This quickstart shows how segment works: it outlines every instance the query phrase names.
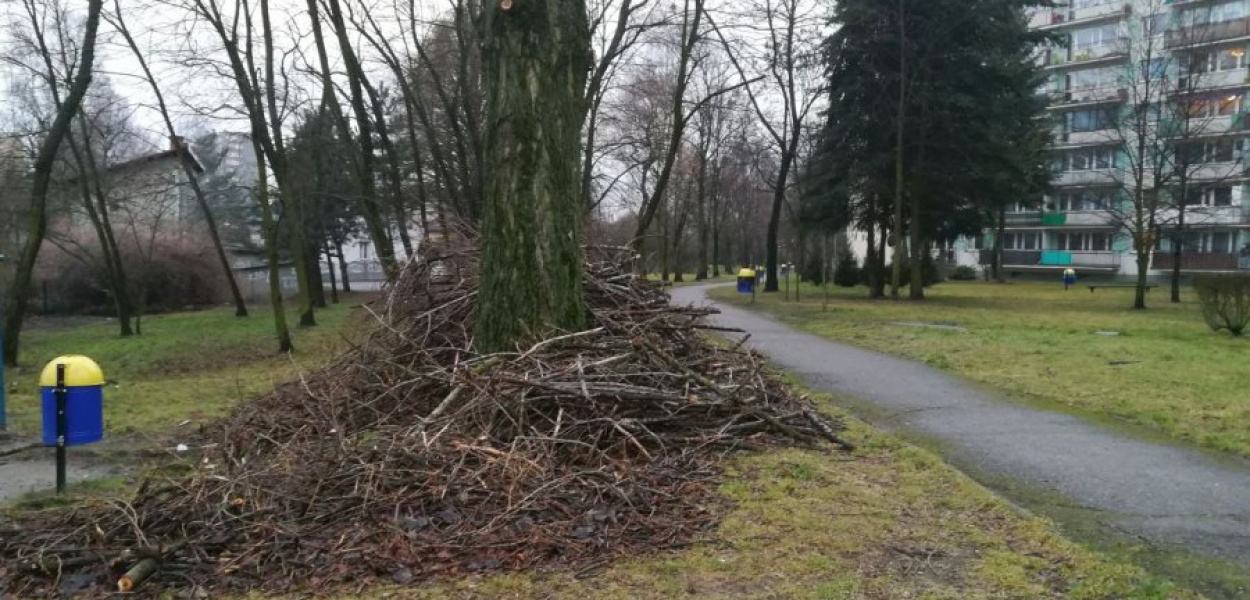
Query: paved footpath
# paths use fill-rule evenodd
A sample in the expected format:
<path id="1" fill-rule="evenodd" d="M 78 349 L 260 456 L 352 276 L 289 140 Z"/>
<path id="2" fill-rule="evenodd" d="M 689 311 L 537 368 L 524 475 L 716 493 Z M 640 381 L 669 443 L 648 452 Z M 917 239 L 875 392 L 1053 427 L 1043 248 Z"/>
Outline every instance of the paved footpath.
<path id="1" fill-rule="evenodd" d="M 679 304 L 713 305 L 723 312 L 712 319 L 717 325 L 743 329 L 752 335 L 748 344 L 816 390 L 853 397 L 871 408 L 864 417 L 878 426 L 931 440 L 948 460 L 992 488 L 1001 489 L 1020 483 L 1030 489 L 1059 495 L 1061 504 L 1093 512 L 1098 523 L 1158 545 L 1182 548 L 1250 566 L 1250 461 L 1221 457 L 1135 437 L 1061 413 L 1023 406 L 919 363 L 845 345 L 794 330 L 771 317 L 713 302 L 705 296 L 709 286 L 674 288 L 673 301 Z"/>

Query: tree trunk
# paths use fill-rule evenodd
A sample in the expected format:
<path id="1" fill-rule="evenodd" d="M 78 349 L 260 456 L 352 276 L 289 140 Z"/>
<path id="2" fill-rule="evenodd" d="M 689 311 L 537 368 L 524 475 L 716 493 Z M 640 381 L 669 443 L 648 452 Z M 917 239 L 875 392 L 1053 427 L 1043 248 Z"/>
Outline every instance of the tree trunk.
<path id="1" fill-rule="evenodd" d="M 343 251 L 341 242 L 336 242 L 336 246 L 335 248 L 340 270 L 342 290 L 345 294 L 353 292 L 351 291 L 348 267 Z"/>
<path id="2" fill-rule="evenodd" d="M 327 242 L 324 252 L 330 284 L 331 301 L 334 305 L 339 303 L 337 284 L 334 265 L 334 256 Z"/>
<path id="3" fill-rule="evenodd" d="M 877 249 L 874 263 L 872 267 L 876 274 L 876 280 L 872 295 L 873 298 L 884 298 L 886 294 L 885 288 L 887 284 L 885 270 L 885 258 L 887 247 L 887 240 L 886 229 L 883 228 L 878 234 L 877 239 Z"/>
<path id="4" fill-rule="evenodd" d="M 1181 303 L 1180 289 L 1181 267 L 1183 256 L 1183 243 L 1186 213 L 1185 183 L 1183 180 L 1180 187 L 1181 200 L 1178 205 L 1178 221 L 1172 241 L 1173 266 L 1171 274 L 1170 299 L 1171 303 Z"/>
<path id="5" fill-rule="evenodd" d="M 993 275 L 996 281 L 1000 283 L 1006 283 L 1006 275 L 1004 271 L 1003 258 L 1004 254 L 1005 222 L 1006 208 L 1001 207 L 997 216 L 997 226 L 992 254 L 993 270 Z"/>
<path id="6" fill-rule="evenodd" d="M 280 256 L 277 242 L 278 232 L 269 198 L 268 179 L 265 156 L 258 143 L 254 141 L 258 165 L 258 178 L 256 196 L 262 219 L 262 228 L 265 238 L 270 301 L 274 318 L 279 353 L 293 353 L 294 348 L 287 323 L 281 285 Z"/>
<path id="7" fill-rule="evenodd" d="M 592 62 L 585 0 L 528 0 L 524 2 L 489 3 L 484 20 L 484 77 L 487 99 L 487 152 L 482 235 L 481 281 L 476 322 L 476 345 L 483 352 L 512 350 L 517 343 L 559 331 L 573 331 L 585 326 L 581 281 L 581 229 L 584 211 L 579 191 L 581 129 L 586 78 Z"/>
<path id="8" fill-rule="evenodd" d="M 864 262 L 864 269 L 869 290 L 869 297 L 874 299 L 878 297 L 877 293 L 878 285 L 878 273 L 876 268 L 877 260 L 877 228 L 874 224 L 870 223 L 867 228 L 867 243 L 866 254 Z M 873 205 L 871 211 L 875 212 L 877 196 L 874 193 L 872 203 Z"/>
<path id="9" fill-rule="evenodd" d="M 315 308 L 322 309 L 327 308 L 327 300 L 324 287 L 324 281 L 319 267 L 320 263 L 319 258 L 320 252 L 319 248 L 320 242 L 315 242 L 308 245 L 305 252 L 308 269 L 308 277 L 312 303 Z"/>
<path id="10" fill-rule="evenodd" d="M 778 278 L 779 242 L 778 236 L 786 190 L 785 184 L 794 158 L 792 152 L 783 152 L 781 157 L 776 186 L 773 197 L 770 218 L 767 230 L 766 265 L 766 280 L 763 292 L 779 292 Z"/>
<path id="11" fill-rule="evenodd" d="M 920 212 L 919 199 L 919 194 L 912 194 L 912 217 L 910 221 L 910 241 L 911 259 L 910 288 L 909 299 L 914 300 L 925 300 L 925 295 L 923 277 L 923 260 L 928 250 L 928 244 L 923 241 L 919 216 Z"/>
<path id="12" fill-rule="evenodd" d="M 903 212 L 904 198 L 904 177 L 906 94 L 907 63 L 906 58 L 906 17 L 904 0 L 898 0 L 899 37 L 899 84 L 896 124 L 895 190 L 893 202 L 894 208 L 892 236 L 894 240 L 893 265 L 891 280 L 891 298 L 899 299 L 899 289 L 901 285 L 901 273 L 903 253 L 899 252 L 902 244 L 904 220 Z"/>
<path id="13" fill-rule="evenodd" d="M 658 236 L 660 261 L 659 269 L 661 282 L 669 283 L 670 277 L 669 230 L 668 224 L 669 220 L 668 210 L 661 209 L 659 215 L 659 221 L 660 235 Z"/>
<path id="14" fill-rule="evenodd" d="M 674 267 L 674 282 L 684 282 L 684 265 L 683 256 L 684 246 L 683 242 L 684 238 L 684 231 L 688 218 L 688 210 L 684 208 L 679 215 L 672 239 L 673 243 L 672 250 L 672 263 Z"/>
<path id="15" fill-rule="evenodd" d="M 1133 308 L 1137 310 L 1142 310 L 1146 309 L 1146 294 L 1150 259 L 1149 248 L 1142 248 L 1146 245 L 1140 240 L 1134 245 L 1137 246 L 1137 257 L 1136 255 L 1137 269 L 1136 286 L 1134 304 Z M 1141 237 L 1142 233 L 1137 235 Z"/>
<path id="16" fill-rule="evenodd" d="M 47 198 L 53 170 L 60 145 L 69 133 L 73 118 L 80 108 L 91 82 L 94 65 L 95 46 L 103 0 L 89 0 L 83 41 L 80 47 L 80 58 L 69 93 L 59 109 L 39 149 L 32 169 L 31 210 L 28 219 L 28 237 L 18 260 L 8 303 L 9 310 L 4 319 L 4 364 L 11 366 L 17 365 L 21 329 L 28 306 L 34 267 L 47 231 Z"/>

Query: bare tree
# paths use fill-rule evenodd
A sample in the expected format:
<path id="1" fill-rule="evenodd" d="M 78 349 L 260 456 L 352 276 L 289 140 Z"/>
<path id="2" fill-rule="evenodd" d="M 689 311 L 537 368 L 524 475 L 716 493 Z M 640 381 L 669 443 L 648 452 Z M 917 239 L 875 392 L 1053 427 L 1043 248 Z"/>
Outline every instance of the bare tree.
<path id="1" fill-rule="evenodd" d="M 189 186 L 193 193 L 202 215 L 218 261 L 222 268 L 235 305 L 236 317 L 248 317 L 248 311 L 224 248 L 214 215 L 208 202 L 204 191 L 200 185 L 198 175 L 188 161 L 180 161 Z M 183 140 L 174 124 L 163 93 L 144 55 L 124 21 L 120 0 L 114 0 L 114 10 L 112 15 L 103 15 L 123 37 L 133 56 L 140 66 L 144 79 L 150 87 L 157 101 L 157 108 L 172 144 L 180 148 Z"/>
<path id="2" fill-rule="evenodd" d="M 778 162 L 771 184 L 773 195 L 769 216 L 765 292 L 778 292 L 779 234 L 783 207 L 788 191 L 791 175 L 796 165 L 805 124 L 819 100 L 817 54 L 821 19 L 819 7 L 800 0 L 763 0 L 763 4 L 755 5 L 746 14 L 750 20 L 764 19 L 762 29 L 756 29 L 750 22 L 737 25 L 766 37 L 763 53 L 750 53 L 748 48 L 759 46 L 745 39 L 732 43 L 722 28 L 714 27 L 730 60 L 745 85 L 748 97 L 759 121 L 773 143 Z M 758 86 L 751 85 L 752 78 L 748 74 L 748 66 L 762 74 L 763 82 Z M 774 110 L 765 96 L 769 97 L 781 110 Z"/>
<path id="3" fill-rule="evenodd" d="M 96 41 L 103 0 L 89 0 L 79 59 L 73 72 L 67 96 L 61 104 L 35 159 L 33 169 L 29 231 L 25 246 L 19 259 L 5 318 L 4 360 L 6 365 L 16 366 L 17 362 L 21 327 L 25 316 L 35 262 L 47 231 L 47 198 L 53 169 L 61 144 L 70 133 L 73 118 L 79 110 L 90 85 L 94 66 Z"/>

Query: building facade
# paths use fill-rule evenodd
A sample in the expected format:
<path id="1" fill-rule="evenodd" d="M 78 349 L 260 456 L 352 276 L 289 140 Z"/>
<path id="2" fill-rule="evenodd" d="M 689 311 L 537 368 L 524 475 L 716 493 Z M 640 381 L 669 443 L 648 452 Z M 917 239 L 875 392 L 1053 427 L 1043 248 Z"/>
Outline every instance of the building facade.
<path id="1" fill-rule="evenodd" d="M 1135 275 L 1138 261 L 1132 240 L 1140 234 L 1154 247 L 1149 256 L 1152 274 L 1172 270 L 1174 242 L 1182 243 L 1181 271 L 1250 271 L 1250 180 L 1247 176 L 1250 154 L 1250 73 L 1246 57 L 1250 42 L 1250 0 L 1070 0 L 1031 12 L 1031 27 L 1062 40 L 1039 51 L 1038 59 L 1048 77 L 1041 91 L 1049 100 L 1047 115 L 1053 133 L 1050 156 L 1053 189 L 1039 202 L 1022 202 L 1009 207 L 1005 217 L 1004 266 L 1008 273 L 1044 273 L 1072 268 L 1084 274 Z M 991 234 L 955 245 L 959 264 L 987 264 L 995 236 Z"/>

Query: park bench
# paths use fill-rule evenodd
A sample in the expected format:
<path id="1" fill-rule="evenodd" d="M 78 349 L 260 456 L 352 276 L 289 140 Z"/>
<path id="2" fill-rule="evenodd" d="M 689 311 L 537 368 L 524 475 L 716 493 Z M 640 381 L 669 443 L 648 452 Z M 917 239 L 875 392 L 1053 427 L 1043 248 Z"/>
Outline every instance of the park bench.
<path id="1" fill-rule="evenodd" d="M 1138 286 L 1135 284 L 1086 284 L 1092 293 L 1101 288 L 1113 288 L 1134 289 Z M 1145 285 L 1145 291 L 1148 292 L 1158 286 L 1154 285 Z"/>

